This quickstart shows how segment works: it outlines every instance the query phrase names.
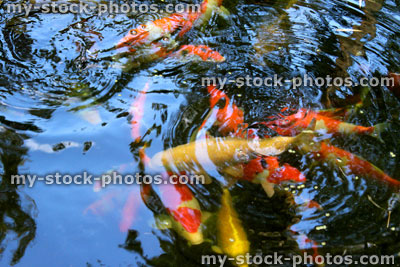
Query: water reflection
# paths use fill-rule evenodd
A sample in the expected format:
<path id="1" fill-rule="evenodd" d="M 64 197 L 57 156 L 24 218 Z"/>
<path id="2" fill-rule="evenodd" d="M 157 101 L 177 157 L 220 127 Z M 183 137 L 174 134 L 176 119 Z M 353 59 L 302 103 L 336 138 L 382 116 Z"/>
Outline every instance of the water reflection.
<path id="1" fill-rule="evenodd" d="M 275 116 L 284 108 L 322 110 L 331 106 L 345 106 L 358 102 L 365 88 L 330 88 L 311 86 L 292 89 L 289 85 L 282 87 L 226 85 L 213 105 L 209 98 L 213 95 L 200 81 L 200 77 L 262 77 L 278 75 L 288 79 L 307 73 L 313 77 L 331 75 L 342 77 L 383 76 L 399 71 L 398 12 L 395 1 L 366 1 L 361 10 L 357 1 L 223 1 L 231 14 L 227 20 L 215 13 L 207 25 L 189 31 L 179 41 L 180 45 L 206 46 L 224 56 L 225 62 L 199 62 L 193 59 L 172 57 L 148 63 L 149 46 L 136 56 L 119 54 L 112 48 L 128 31 L 150 20 L 154 21 L 167 14 L 125 15 L 105 16 L 31 13 L 28 17 L 6 13 L 2 1 L 0 19 L 0 123 L 8 129 L 1 132 L 2 178 L 2 209 L 1 254 L 11 253 L 12 261 L 28 265 L 42 262 L 39 253 L 21 258 L 28 244 L 34 237 L 36 211 L 34 201 L 25 196 L 9 183 L 9 176 L 14 173 L 28 152 L 22 145 L 28 134 L 29 161 L 25 162 L 25 170 L 45 173 L 56 170 L 75 172 L 85 169 L 101 174 L 115 166 L 128 165 L 129 171 L 139 172 L 140 148 L 147 144 L 146 152 L 154 160 L 145 173 L 196 172 L 209 176 L 214 183 L 188 187 L 203 211 L 221 215 L 221 187 L 230 185 L 233 206 L 250 243 L 250 253 L 298 253 L 304 249 L 312 253 L 316 243 L 320 253 L 329 252 L 374 253 L 391 254 L 398 253 L 398 206 L 394 206 L 390 221 L 388 217 L 389 201 L 394 197 L 391 189 L 377 182 L 343 172 L 344 168 L 312 156 L 278 148 L 279 155 L 260 156 L 270 144 L 262 148 L 263 141 L 252 143 L 251 139 L 278 135 L 273 130 L 259 124 L 269 116 Z M 160 214 L 171 217 L 160 189 L 155 188 L 150 198 L 134 212 L 131 196 L 139 193 L 127 185 L 115 191 L 116 199 L 110 200 L 112 208 L 99 215 L 88 212 L 80 218 L 72 210 L 84 211 L 90 203 L 108 195 L 108 188 L 97 195 L 90 186 L 75 191 L 68 187 L 58 188 L 55 194 L 64 196 L 65 202 L 53 204 L 50 189 L 33 188 L 31 192 L 40 195 L 43 204 L 40 223 L 46 233 L 41 242 L 34 244 L 35 252 L 45 250 L 52 240 L 63 244 L 52 248 L 58 253 L 61 247 L 76 252 L 75 263 L 135 264 L 139 266 L 199 266 L 199 255 L 216 253 L 211 246 L 218 244 L 218 227 L 215 217 L 204 223 L 204 243 L 190 246 L 185 238 L 174 230 L 154 228 Z M 367 88 L 362 108 L 347 118 L 351 124 L 370 126 L 390 120 L 379 141 L 369 136 L 337 136 L 330 138 L 331 144 L 359 155 L 372 162 L 394 178 L 399 176 L 399 101 L 384 87 Z M 257 168 L 264 166 L 266 161 L 288 164 L 307 177 L 304 184 L 294 183 L 274 187 L 273 198 L 267 198 L 266 191 L 272 195 L 270 186 L 254 184 L 252 179 L 237 181 L 249 167 L 244 164 L 251 159 Z M 147 93 L 139 141 L 132 140 L 130 107 L 148 81 L 153 82 Z M 71 226 L 69 236 L 73 239 L 79 236 L 96 244 L 97 250 L 81 255 L 87 245 L 59 237 L 59 228 L 50 225 L 64 221 L 51 216 L 61 210 Z M 229 135 L 237 122 L 248 123 L 249 129 L 244 135 L 250 140 L 236 141 Z M 173 51 L 177 45 L 167 38 L 161 47 Z M 75 145 L 63 150 L 66 139 Z M 9 241 L 15 232 L 18 244 Z M 235 120 L 229 121 L 228 112 L 235 114 Z M 354 32 L 341 32 L 336 30 L 347 28 Z M 45 144 L 59 144 L 55 149 Z M 180 149 L 186 157 L 176 152 Z"/>
<path id="2" fill-rule="evenodd" d="M 25 251 L 30 243 L 35 238 L 36 232 L 36 225 L 35 218 L 37 215 L 36 203 L 30 197 L 23 192 L 19 191 L 17 185 L 11 184 L 11 176 L 19 173 L 18 169 L 25 159 L 27 150 L 23 145 L 26 137 L 1 126 L 0 131 L 0 156 L 2 164 L 0 191 L 0 225 L 1 229 L 0 234 L 1 254 L 5 255 L 9 254 L 11 259 L 4 259 L 12 264 L 16 264 L 24 255 Z"/>

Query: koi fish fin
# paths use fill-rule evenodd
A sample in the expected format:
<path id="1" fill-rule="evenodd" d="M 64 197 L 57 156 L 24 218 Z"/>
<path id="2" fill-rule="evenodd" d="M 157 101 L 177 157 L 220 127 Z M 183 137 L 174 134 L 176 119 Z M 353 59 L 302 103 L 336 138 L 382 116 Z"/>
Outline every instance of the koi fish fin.
<path id="1" fill-rule="evenodd" d="M 308 152 L 315 151 L 319 150 L 320 146 L 318 141 L 316 139 L 316 133 L 310 130 L 306 130 L 304 131 L 303 131 L 295 137 L 295 147 L 302 151 L 306 151 Z"/>
<path id="2" fill-rule="evenodd" d="M 170 216 L 165 214 L 162 214 L 155 216 L 155 222 L 154 228 L 161 230 L 171 229 L 173 227 L 172 223 L 173 224 L 172 220 Z"/>
<path id="3" fill-rule="evenodd" d="M 383 139 L 381 137 L 381 133 L 385 131 L 389 128 L 389 122 L 385 122 L 381 123 L 374 125 L 374 129 L 372 133 L 370 135 L 374 137 L 379 141 L 382 143 L 384 143 Z"/>
<path id="4" fill-rule="evenodd" d="M 264 190 L 269 198 L 273 197 L 274 193 L 275 193 L 274 184 L 269 182 L 265 180 L 261 182 L 261 184 Z"/>

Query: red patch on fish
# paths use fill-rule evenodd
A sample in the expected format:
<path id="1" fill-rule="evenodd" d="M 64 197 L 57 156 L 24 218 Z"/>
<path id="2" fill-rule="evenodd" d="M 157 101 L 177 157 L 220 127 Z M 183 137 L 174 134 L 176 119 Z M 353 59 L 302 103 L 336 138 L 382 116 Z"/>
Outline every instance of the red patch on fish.
<path id="1" fill-rule="evenodd" d="M 201 224 L 201 211 L 196 209 L 194 209 L 187 207 L 180 207 L 175 210 L 168 210 L 171 214 L 173 217 L 175 221 L 179 222 L 186 231 L 190 233 L 195 233 L 198 231 L 199 227 Z"/>
<path id="2" fill-rule="evenodd" d="M 194 196 L 193 195 L 193 194 L 187 186 L 183 184 L 175 184 L 177 185 L 169 184 L 163 184 L 158 186 L 161 193 L 161 199 L 165 207 L 174 210 L 182 204 L 183 202 L 192 200 Z"/>
<path id="3" fill-rule="evenodd" d="M 277 169 L 268 177 L 268 181 L 272 183 L 279 184 L 283 181 L 287 181 L 304 182 L 306 181 L 306 178 L 303 173 L 298 170 L 297 168 L 293 167 L 286 163 L 282 166 L 283 167 Z"/>
<path id="4" fill-rule="evenodd" d="M 223 108 L 218 109 L 217 114 L 217 121 L 219 125 L 219 130 L 221 134 L 236 133 L 238 130 L 240 125 L 244 123 L 244 118 L 243 111 L 230 101 L 229 97 L 223 92 L 217 89 L 216 86 L 212 85 L 207 88 L 210 95 L 210 108 L 214 108 L 220 100 L 224 99 L 225 103 Z M 206 123 L 204 122 L 201 127 Z"/>
<path id="5" fill-rule="evenodd" d="M 264 170 L 268 170 L 268 177 L 266 177 L 267 181 L 272 183 L 279 184 L 283 181 L 287 181 L 289 180 L 297 182 L 305 182 L 306 178 L 297 168 L 293 167 L 286 163 L 281 167 L 279 167 L 279 162 L 277 157 L 267 156 L 269 157 L 261 157 L 261 156 L 254 159 L 243 165 L 243 179 L 250 181 L 253 181 L 259 173 L 263 172 Z"/>

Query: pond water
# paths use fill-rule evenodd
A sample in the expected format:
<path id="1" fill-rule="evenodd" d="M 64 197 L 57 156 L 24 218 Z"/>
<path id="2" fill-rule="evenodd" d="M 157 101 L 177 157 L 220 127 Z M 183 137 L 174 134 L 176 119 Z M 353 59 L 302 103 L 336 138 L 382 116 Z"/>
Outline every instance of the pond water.
<path id="1" fill-rule="evenodd" d="M 204 225 L 205 243 L 192 245 L 174 230 L 155 228 L 158 216 L 167 214 L 163 204 L 157 196 L 142 204 L 139 185 L 112 185 L 102 188 L 91 185 L 46 185 L 43 180 L 32 187 L 11 184 L 11 176 L 15 174 L 47 175 L 56 173 L 77 174 L 84 172 L 97 176 L 114 170 L 124 174 L 141 172 L 139 151 L 146 142 L 149 157 L 163 150 L 189 143 L 210 112 L 210 95 L 202 81 L 202 77 L 225 77 L 232 80 L 242 77 L 271 77 L 275 75 L 288 80 L 305 75 L 317 77 L 385 78 L 390 73 L 400 72 L 400 1 L 367 0 L 360 3 L 356 0 L 307 1 L 225 0 L 222 5 L 229 11 L 228 16 L 214 12 L 208 21 L 176 39 L 179 45 L 205 45 L 224 56 L 224 62 L 204 61 L 190 58 L 170 57 L 154 60 L 124 56 L 116 61 L 117 49 L 112 48 L 130 30 L 143 23 L 161 18 L 167 14 L 65 14 L 34 11 L 27 15 L 8 12 L 6 3 L 0 0 L 0 208 L 0 265 L 37 266 L 201 266 L 201 255 L 216 255 L 213 247 L 218 241 L 218 216 Z M 399 189 L 368 177 L 368 171 L 358 176 L 307 154 L 293 153 L 289 150 L 279 155 L 279 162 L 293 165 L 307 177 L 305 182 L 282 185 L 270 199 L 260 185 L 241 180 L 235 183 L 224 178 L 224 173 L 211 168 L 205 170 L 214 181 L 209 184 L 188 186 L 203 210 L 216 215 L 221 207 L 222 187 L 229 187 L 234 206 L 250 245 L 250 253 L 293 255 L 306 251 L 313 254 L 310 244 L 317 246 L 319 254 L 380 255 L 394 255 L 399 265 L 400 241 Z M 400 102 L 387 86 L 331 86 L 303 85 L 293 89 L 290 82 L 280 86 L 237 85 L 228 82 L 222 90 L 236 106 L 243 110 L 244 121 L 261 136 L 278 134 L 259 123 L 279 114 L 284 108 L 318 110 L 356 106 L 362 94 L 362 104 L 345 119 L 349 123 L 366 126 L 386 123 L 379 137 L 367 135 L 337 135 L 326 138 L 330 143 L 367 160 L 395 179 L 400 179 Z M 141 142 L 134 141 L 131 133 L 132 105 L 148 84 L 140 126 Z M 308 201 L 319 204 L 321 209 L 298 207 Z M 225 136 L 215 128 L 208 125 L 209 136 Z M 151 0 L 142 3 L 166 6 L 165 1 Z M 120 229 L 125 215 L 132 219 L 124 229 Z M 178 4 L 183 2 L 173 0 L 168 3 Z M 293 195 L 298 205 L 292 204 Z M 306 236 L 311 242 L 301 241 Z"/>

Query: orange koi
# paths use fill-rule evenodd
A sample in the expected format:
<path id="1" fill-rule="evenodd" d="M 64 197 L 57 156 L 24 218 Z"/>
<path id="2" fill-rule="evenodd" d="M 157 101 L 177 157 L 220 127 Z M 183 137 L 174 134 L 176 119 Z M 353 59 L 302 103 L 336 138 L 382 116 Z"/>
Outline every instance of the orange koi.
<path id="1" fill-rule="evenodd" d="M 315 159 L 320 160 L 324 160 L 332 163 L 339 166 L 342 169 L 340 170 L 347 169 L 352 173 L 356 175 L 364 176 L 364 175 L 386 183 L 396 188 L 400 188 L 400 181 L 395 179 L 391 177 L 385 173 L 380 169 L 362 158 L 347 151 L 325 143 L 326 142 L 321 142 L 320 147 L 316 152 L 314 148 L 310 151 L 306 146 L 301 147 L 305 152 L 312 152 L 312 154 Z"/>
<path id="2" fill-rule="evenodd" d="M 142 120 L 144 113 L 144 107 L 146 98 L 146 94 L 150 87 L 149 82 L 147 82 L 144 87 L 135 100 L 132 104 L 130 108 L 130 114 L 132 115 L 131 128 L 131 135 L 134 140 L 136 143 L 140 141 L 141 137 L 140 130 L 140 123 Z"/>
<path id="3" fill-rule="evenodd" d="M 206 61 L 219 62 L 225 61 L 225 59 L 221 54 L 216 51 L 213 50 L 207 46 L 203 45 L 196 46 L 192 45 L 184 45 L 177 51 L 170 56 L 177 57 L 179 57 L 183 58 L 191 56 L 194 57 L 199 57 L 202 61 Z"/>
<path id="4" fill-rule="evenodd" d="M 235 133 L 239 130 L 239 125 L 244 125 L 244 118 L 243 111 L 230 101 L 229 97 L 223 92 L 217 89 L 215 85 L 212 85 L 207 88 L 210 95 L 210 106 L 212 110 L 221 99 L 225 100 L 225 104 L 223 108 L 218 109 L 216 116 L 216 121 L 219 126 L 219 132 L 222 134 Z M 204 121 L 200 128 L 204 127 L 206 121 Z"/>
<path id="5" fill-rule="evenodd" d="M 134 29 L 131 29 L 128 34 L 117 43 L 116 48 L 129 47 L 131 52 L 135 52 L 140 46 L 147 45 L 164 38 L 171 38 L 174 34 L 181 38 L 187 32 L 196 24 L 201 24 L 210 19 L 213 11 L 221 6 L 223 0 L 204 0 L 201 5 L 200 12 L 193 12 L 175 13 L 167 17 L 148 22 Z"/>
<path id="6" fill-rule="evenodd" d="M 373 134 L 377 130 L 375 126 L 366 127 L 352 124 L 345 122 L 326 116 L 329 113 L 321 113 L 306 109 L 302 108 L 296 113 L 292 115 L 287 116 L 279 115 L 281 118 L 268 122 L 260 123 L 265 125 L 269 128 L 277 132 L 278 134 L 286 136 L 292 136 L 296 135 L 306 129 L 312 127 L 314 131 L 322 130 L 326 130 L 327 133 L 336 134 L 340 133 L 347 134 L 355 133 L 358 134 Z M 312 124 L 315 123 L 315 126 Z"/>

